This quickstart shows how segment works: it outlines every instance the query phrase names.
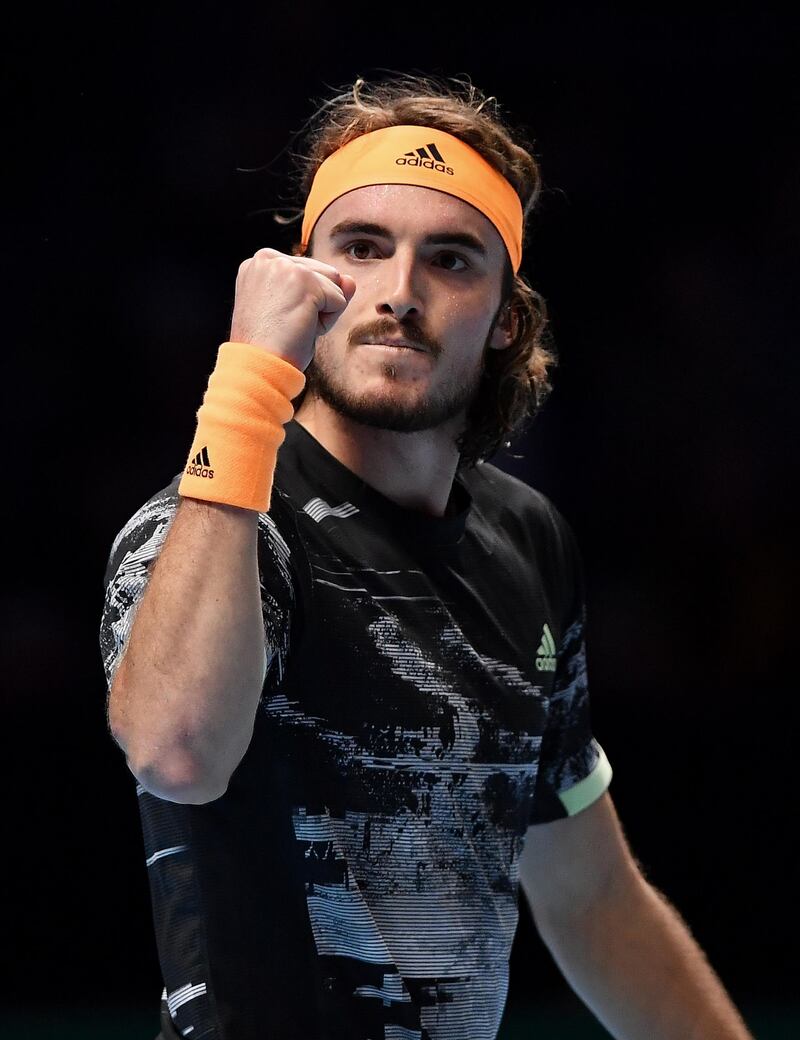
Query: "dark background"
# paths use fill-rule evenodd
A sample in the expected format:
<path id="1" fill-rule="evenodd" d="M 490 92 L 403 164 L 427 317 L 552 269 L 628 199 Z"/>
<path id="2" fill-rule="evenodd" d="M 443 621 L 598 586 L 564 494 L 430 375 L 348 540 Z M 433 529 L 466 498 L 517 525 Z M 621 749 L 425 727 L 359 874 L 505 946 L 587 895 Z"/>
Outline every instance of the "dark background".
<path id="1" fill-rule="evenodd" d="M 611 792 L 641 867 L 684 916 L 732 995 L 770 1037 L 781 1035 L 776 1016 L 797 1004 L 796 864 L 788 833 L 796 818 L 795 546 L 798 235 L 800 231 L 798 17 L 739 3 L 717 11 L 527 4 L 525 8 L 444 6 L 195 5 L 21 7 L 5 18 L 5 299 L 3 637 L 4 899 L 3 1035 L 61 1036 L 94 1006 L 119 1010 L 118 1028 L 95 1034 L 152 1038 L 160 987 L 133 780 L 104 727 L 104 680 L 97 641 L 104 565 L 113 537 L 132 513 L 182 467 L 218 344 L 228 337 L 237 265 L 264 244 L 288 251 L 294 235 L 257 211 L 285 203 L 289 165 L 284 148 L 332 89 L 394 70 L 469 78 L 534 140 L 546 187 L 522 270 L 546 298 L 561 360 L 552 397 L 530 430 L 494 462 L 549 494 L 575 528 L 584 554 L 589 596 L 589 667 L 595 731 L 615 769 Z M 541 945 L 524 907 L 513 956 L 508 1024 L 548 1006 L 574 1016 L 588 1036 L 602 1036 Z"/>

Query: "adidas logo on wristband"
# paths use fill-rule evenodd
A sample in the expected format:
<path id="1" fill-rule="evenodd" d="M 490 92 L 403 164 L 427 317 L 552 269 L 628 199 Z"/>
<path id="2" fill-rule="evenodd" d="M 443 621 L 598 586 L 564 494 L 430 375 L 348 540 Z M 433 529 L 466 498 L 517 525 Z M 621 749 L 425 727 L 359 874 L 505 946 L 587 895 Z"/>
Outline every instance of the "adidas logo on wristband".
<path id="1" fill-rule="evenodd" d="M 213 479 L 214 475 L 214 471 L 211 467 L 207 446 L 204 446 L 188 464 L 185 471 L 186 475 L 196 476 Z"/>

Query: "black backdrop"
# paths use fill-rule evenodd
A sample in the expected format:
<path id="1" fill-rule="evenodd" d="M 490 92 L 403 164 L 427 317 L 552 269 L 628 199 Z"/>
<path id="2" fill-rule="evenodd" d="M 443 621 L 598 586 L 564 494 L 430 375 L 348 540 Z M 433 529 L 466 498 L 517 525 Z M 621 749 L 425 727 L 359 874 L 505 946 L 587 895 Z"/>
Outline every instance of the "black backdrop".
<path id="1" fill-rule="evenodd" d="M 642 869 L 680 910 L 738 1002 L 788 1001 L 796 990 L 796 870 L 787 834 L 796 816 L 794 645 L 797 340 L 795 326 L 800 161 L 797 18 L 739 3 L 715 13 L 531 4 L 469 16 L 460 8 L 239 6 L 197 4 L 148 9 L 103 7 L 18 8 L 5 24 L 5 301 L 3 635 L 5 887 L 6 1006 L 152 1005 L 160 990 L 133 782 L 104 728 L 104 681 L 97 643 L 104 563 L 114 535 L 134 510 L 182 466 L 218 343 L 227 338 L 238 264 L 264 244 L 288 250 L 291 236 L 260 211 L 282 204 L 288 164 L 283 148 L 330 89 L 392 70 L 468 77 L 534 138 L 546 187 L 523 270 L 547 300 L 561 361 L 551 399 L 528 433 L 493 461 L 548 493 L 573 524 L 584 552 L 589 594 L 589 662 L 595 731 L 615 767 L 612 794 Z M 572 998 L 524 912 L 512 962 L 510 1006 Z"/>

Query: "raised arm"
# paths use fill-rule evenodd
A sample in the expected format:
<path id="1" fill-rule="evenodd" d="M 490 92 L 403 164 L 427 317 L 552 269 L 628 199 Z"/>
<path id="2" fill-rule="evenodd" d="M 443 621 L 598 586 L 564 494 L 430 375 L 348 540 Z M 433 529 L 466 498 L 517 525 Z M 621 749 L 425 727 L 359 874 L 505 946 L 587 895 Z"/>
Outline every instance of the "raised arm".
<path id="1" fill-rule="evenodd" d="M 198 429 L 180 489 L 179 505 L 141 594 L 127 640 L 110 682 L 108 717 L 112 736 L 125 752 L 129 767 L 147 791 L 175 802 L 202 803 L 221 797 L 249 745 L 267 665 L 258 566 L 258 512 L 268 508 L 277 448 L 285 433 L 279 424 L 291 418 L 290 400 L 304 385 L 303 371 L 313 356 L 316 337 L 334 322 L 356 290 L 354 281 L 321 262 L 264 249 L 240 265 L 229 345 L 224 343 L 199 415 Z M 218 438 L 213 449 L 205 444 L 205 431 Z"/>
<path id="2" fill-rule="evenodd" d="M 125 752 L 129 768 L 148 792 L 176 802 L 205 802 L 221 796 L 250 741 L 256 707 L 267 668 L 257 562 L 257 512 L 215 503 L 182 498 L 137 610 L 127 645 L 111 685 L 108 706 L 109 724 L 115 740 Z"/>

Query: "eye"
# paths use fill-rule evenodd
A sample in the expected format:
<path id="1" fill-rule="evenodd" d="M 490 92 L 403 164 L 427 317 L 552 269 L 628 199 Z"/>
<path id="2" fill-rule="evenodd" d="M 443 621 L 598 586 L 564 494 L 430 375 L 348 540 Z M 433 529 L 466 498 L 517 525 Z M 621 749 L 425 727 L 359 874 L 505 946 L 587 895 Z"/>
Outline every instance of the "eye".
<path id="1" fill-rule="evenodd" d="M 345 246 L 343 251 L 354 259 L 359 260 L 369 258 L 366 256 L 349 253 L 350 249 L 356 249 L 369 251 L 373 248 L 373 244 L 371 242 L 364 240 L 360 240 L 349 243 Z"/>
<path id="2" fill-rule="evenodd" d="M 462 263 L 464 266 L 460 268 L 447 267 L 446 269 L 452 271 L 468 270 L 469 265 L 464 258 L 457 254 L 449 251 L 438 254 L 440 258 L 442 257 Z"/>

